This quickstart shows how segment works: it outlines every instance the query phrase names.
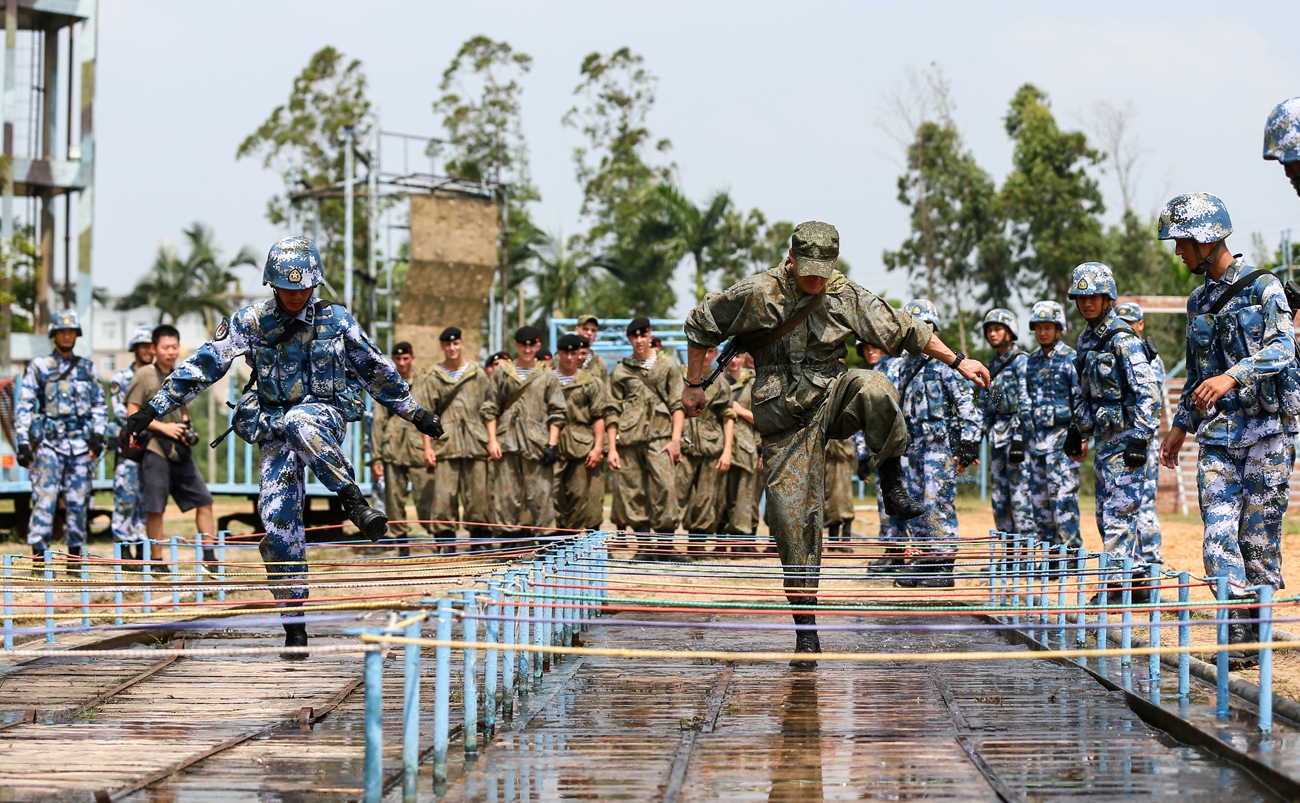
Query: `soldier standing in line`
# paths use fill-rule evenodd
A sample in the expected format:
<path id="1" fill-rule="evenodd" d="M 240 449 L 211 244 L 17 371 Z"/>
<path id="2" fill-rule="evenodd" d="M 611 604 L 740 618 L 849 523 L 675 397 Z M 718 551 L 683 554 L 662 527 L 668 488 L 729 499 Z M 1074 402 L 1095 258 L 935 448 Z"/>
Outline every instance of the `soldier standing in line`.
<path id="1" fill-rule="evenodd" d="M 988 366 L 992 377 L 989 389 L 982 395 L 983 429 L 988 435 L 992 505 L 996 528 L 1002 532 L 1034 537 L 1035 531 L 1031 493 L 1030 466 L 1026 461 L 1026 441 L 1032 425 L 1030 419 L 1031 407 L 1026 378 L 1028 358 L 1016 345 L 1018 338 L 1018 321 L 1008 309 L 990 310 L 983 322 L 984 336 L 997 353 Z"/>
<path id="2" fill-rule="evenodd" d="M 313 298 L 315 288 L 324 282 L 322 263 L 314 244 L 302 237 L 286 237 L 271 247 L 264 267 L 263 284 L 272 286 L 273 297 L 241 309 L 218 325 L 212 339 L 179 365 L 152 400 L 127 419 L 122 438 L 129 441 L 157 418 L 190 401 L 225 374 L 240 356 L 254 373 L 256 388 L 245 391 L 234 412 L 233 431 L 250 444 L 257 443 L 261 457 L 258 509 L 268 531 L 259 544 L 273 594 L 281 606 L 286 648 L 307 646 L 306 623 L 296 611 L 308 597 L 305 531 L 303 521 L 306 469 L 340 498 L 344 511 L 367 539 L 378 540 L 387 532 L 387 516 L 367 505 L 342 447 L 348 423 L 362 420 L 365 409 L 360 393 L 364 387 L 377 401 L 434 438 L 442 435 L 438 418 L 417 405 L 399 374 L 343 306 Z M 295 660 L 307 657 L 301 653 L 283 653 L 282 658 Z"/>
<path id="3" fill-rule="evenodd" d="M 671 537 L 677 528 L 674 467 L 681 459 L 681 440 L 685 417 L 682 405 L 682 373 L 676 360 L 652 350 L 651 326 L 648 318 L 640 317 L 630 322 L 625 330 L 634 353 L 618 362 L 611 375 L 611 395 L 618 409 L 616 415 L 606 419 L 609 442 L 608 464 L 611 470 L 618 473 L 616 507 L 621 505 L 627 528 L 634 533 L 657 533 L 668 538 L 656 545 L 651 538 L 643 536 L 640 541 L 647 548 L 637 554 L 640 560 L 684 561 L 685 557 L 672 548 Z"/>
<path id="4" fill-rule="evenodd" d="M 129 560 L 142 560 L 142 542 L 145 536 L 145 514 L 141 505 L 141 491 L 138 461 L 125 459 L 117 449 L 118 454 L 114 474 L 114 507 L 111 522 L 111 531 L 115 540 L 123 544 L 123 557 Z M 128 346 L 134 357 L 133 364 L 113 374 L 110 380 L 109 400 L 115 419 L 109 423 L 106 433 L 110 449 L 114 446 L 121 428 L 127 417 L 126 394 L 136 371 L 151 364 L 154 357 L 151 326 L 140 326 L 132 333 Z M 137 569 L 138 565 L 128 564 L 130 569 Z"/>
<path id="5" fill-rule="evenodd" d="M 743 280 L 722 293 L 708 295 L 689 315 L 684 326 L 689 345 L 689 368 L 682 403 L 689 415 L 700 415 L 706 402 L 703 390 L 707 350 L 730 338 L 740 338 L 758 366 L 753 394 L 756 429 L 762 434 L 768 509 L 785 572 L 787 600 L 801 609 L 795 615 L 797 652 L 814 654 L 820 651 L 814 613 L 822 548 L 825 446 L 827 438 L 845 438 L 860 430 L 880 469 L 886 510 L 902 519 L 916 518 L 926 510 L 906 492 L 899 458 L 907 448 L 907 429 L 894 387 L 878 372 L 846 369 L 844 343 L 851 334 L 892 354 L 925 352 L 986 386 L 988 373 L 984 366 L 948 349 L 934 333 L 933 326 L 891 306 L 835 270 L 840 245 L 836 228 L 821 222 L 806 222 L 794 229 L 788 258 L 777 267 Z M 812 655 L 795 663 L 800 669 L 816 663 Z"/>
<path id="6" fill-rule="evenodd" d="M 841 439 L 828 439 L 826 449 L 826 481 L 824 506 L 827 528 L 826 543 L 849 542 L 852 536 L 851 527 L 856 514 L 853 502 L 852 489 L 853 464 L 857 451 L 853 438 Z M 826 552 L 852 553 L 851 546 L 828 546 Z"/>
<path id="7" fill-rule="evenodd" d="M 556 508 L 559 527 L 567 529 L 599 529 L 603 522 L 603 471 L 606 430 L 606 418 L 613 414 L 614 404 L 600 380 L 588 369 L 581 367 L 583 350 L 588 347 L 588 341 L 579 335 L 565 334 L 557 343 L 558 361 L 556 376 L 562 386 L 566 405 L 566 424 L 559 441 L 559 460 L 556 466 Z"/>
<path id="8" fill-rule="evenodd" d="M 958 536 L 956 509 L 957 475 L 967 466 L 978 462 L 981 417 L 975 405 L 971 384 L 952 367 L 925 354 L 910 354 L 899 371 L 898 392 L 911 443 L 906 465 L 911 495 L 922 500 L 928 515 L 905 523 L 910 540 L 928 542 L 924 547 L 930 556 L 913 561 L 907 576 L 896 579 L 895 584 L 901 587 L 953 587 L 953 556 Z M 938 312 L 928 299 L 915 299 L 903 307 L 912 317 L 938 327 Z M 954 542 L 951 548 L 940 546 L 937 542 Z"/>
<path id="9" fill-rule="evenodd" d="M 1112 554 L 1112 566 L 1125 557 L 1141 561 L 1141 538 L 1137 523 L 1145 483 L 1150 441 L 1159 424 L 1159 396 L 1141 340 L 1116 316 L 1113 305 L 1119 294 L 1110 268 L 1102 263 L 1088 262 L 1075 267 L 1069 290 L 1088 326 L 1078 339 L 1076 361 L 1081 389 L 1073 410 L 1073 426 L 1066 432 L 1065 453 L 1077 462 L 1083 461 L 1084 441 L 1093 438 L 1097 523 L 1106 551 Z M 1118 581 L 1093 599 L 1098 603 L 1121 601 Z M 1148 591 L 1133 591 L 1133 602 L 1146 602 Z"/>
<path id="10" fill-rule="evenodd" d="M 1300 196 L 1300 97 L 1295 97 L 1279 103 L 1272 111 L 1267 121 L 1264 134 L 1263 159 L 1278 161 L 1284 168 L 1286 174 L 1296 193 Z"/>
<path id="11" fill-rule="evenodd" d="M 878 470 L 874 468 L 872 457 L 866 447 L 864 438 L 861 443 L 855 438 L 858 461 L 856 471 L 858 478 L 865 483 L 874 476 L 879 522 L 878 541 L 899 546 L 886 546 L 881 556 L 870 563 L 867 569 L 868 573 L 888 573 L 902 570 L 905 565 L 905 545 L 908 540 L 906 525 L 896 520 L 886 512 L 880 488 L 881 484 Z M 889 382 L 897 387 L 906 358 L 889 356 L 881 349 L 866 342 L 858 342 L 855 347 L 871 370 L 883 372 Z M 906 455 L 900 459 L 905 472 L 908 465 L 908 459 Z"/>
<path id="12" fill-rule="evenodd" d="M 753 425 L 752 388 L 753 371 L 746 367 L 746 355 L 740 355 L 728 364 L 725 375 L 731 398 L 732 409 L 735 414 L 732 462 L 726 477 L 720 520 L 723 534 L 749 536 L 754 534 L 758 520 L 758 502 L 761 489 L 758 485 L 758 469 L 760 462 L 759 436 Z M 758 552 L 753 545 L 730 546 L 730 552 L 743 553 Z M 714 552 L 728 552 L 728 546 L 717 546 Z"/>
<path id="13" fill-rule="evenodd" d="M 1199 448 L 1197 481 L 1204 528 L 1203 556 L 1207 576 L 1229 578 L 1229 593 L 1234 601 L 1250 601 L 1254 586 L 1285 587 L 1281 569 L 1282 523 L 1289 504 L 1289 479 L 1294 465 L 1300 388 L 1292 310 L 1281 282 L 1271 272 L 1254 270 L 1224 245 L 1233 225 L 1221 200 L 1210 194 L 1196 193 L 1174 197 L 1161 212 L 1158 237 L 1176 240 L 1176 252 L 1193 274 L 1205 274 L 1205 283 L 1191 292 L 1187 305 L 1187 379 L 1175 419 L 1161 452 L 1161 463 L 1173 470 L 1187 432 L 1195 432 Z M 1258 625 L 1234 622 L 1229 627 L 1230 644 L 1258 641 Z M 1258 655 L 1238 650 L 1229 655 L 1238 668 L 1256 663 Z M 1255 619 L 1256 611 L 1235 608 L 1229 612 L 1232 619 Z"/>
<path id="14" fill-rule="evenodd" d="M 493 490 L 494 522 L 503 525 L 531 525 L 537 538 L 552 536 L 555 519 L 553 492 L 554 466 L 558 458 L 558 439 L 565 422 L 565 403 L 562 387 L 555 374 L 537 360 L 542 335 L 534 326 L 523 326 L 515 334 L 517 361 L 503 360 L 498 364 L 489 389 L 480 408 L 480 416 L 486 425 L 488 460 L 498 462 Z M 517 527 L 504 527 L 501 532 L 506 539 L 519 539 L 526 532 Z"/>
<path id="15" fill-rule="evenodd" d="M 423 392 L 431 410 L 439 414 L 444 430 L 435 450 L 434 441 L 426 436 L 423 441 L 423 462 L 436 475 L 433 483 L 432 520 L 439 522 L 471 521 L 468 527 L 472 548 L 492 537 L 491 528 L 482 524 L 492 520 L 487 444 L 490 439 L 479 412 L 490 391 L 491 383 L 487 370 L 463 358 L 462 331 L 456 327 L 447 327 L 440 333 L 439 342 L 445 359 L 428 370 L 422 381 Z M 434 526 L 439 551 L 455 553 L 456 525 L 439 524 Z M 517 537 L 518 533 L 512 531 L 507 537 Z"/>
<path id="16" fill-rule="evenodd" d="M 429 521 L 432 517 L 433 478 L 426 465 L 423 444 L 426 437 L 409 422 L 380 405 L 374 412 L 372 428 L 372 459 L 375 476 L 385 482 L 384 509 L 390 519 L 389 532 L 395 538 L 403 540 L 398 549 L 399 556 L 409 556 L 410 550 L 407 540 L 411 527 L 405 522 L 408 482 L 412 489 L 418 518 L 427 532 L 433 535 Z M 400 341 L 393 346 L 392 361 L 399 375 L 410 387 L 413 398 L 426 409 L 432 409 L 422 397 L 418 384 L 411 381 L 413 370 L 413 347 L 408 341 Z"/>
<path id="17" fill-rule="evenodd" d="M 729 385 L 723 381 L 712 384 L 706 392 L 706 402 L 703 414 L 684 422 L 682 457 L 676 468 L 675 483 L 675 496 L 678 501 L 681 525 L 690 535 L 688 542 L 691 548 L 700 547 L 694 554 L 697 558 L 703 551 L 704 535 L 720 532 L 720 513 L 733 456 L 736 413 L 733 409 Z M 716 360 L 717 352 L 716 348 L 710 350 L 709 364 Z"/>
<path id="18" fill-rule="evenodd" d="M 597 316 L 589 314 L 579 316 L 575 332 L 587 342 L 584 352 L 582 367 L 590 373 L 601 382 L 607 393 L 609 390 L 609 369 L 606 361 L 592 349 L 600 332 L 600 324 Z"/>
<path id="19" fill-rule="evenodd" d="M 1150 563 L 1162 563 L 1161 549 L 1161 529 L 1156 507 L 1156 497 L 1159 478 L 1159 459 L 1160 441 L 1157 429 L 1152 435 L 1138 526 L 1141 539 L 1141 559 Z M 1144 312 L 1139 304 L 1132 302 L 1116 305 L 1116 315 L 1130 327 L 1141 341 L 1149 362 L 1158 392 L 1158 418 L 1163 410 L 1166 369 L 1155 345 L 1150 339 L 1144 337 Z"/>
<path id="20" fill-rule="evenodd" d="M 1067 324 L 1064 307 L 1056 301 L 1044 300 L 1036 303 L 1031 310 L 1030 325 L 1040 348 L 1027 357 L 1026 376 L 1032 411 L 1033 432 L 1030 442 L 1030 474 L 1036 533 L 1039 539 L 1055 545 L 1066 545 L 1072 555 L 1081 545 L 1079 506 L 1080 467 L 1078 463 L 1065 455 L 1064 446 L 1068 428 L 1072 425 L 1072 410 L 1080 391 L 1075 363 L 1076 351 L 1062 340 Z M 1082 455 L 1086 457 L 1087 446 L 1081 443 Z"/>
<path id="21" fill-rule="evenodd" d="M 79 558 L 83 553 L 86 536 L 87 505 L 90 500 L 93 468 L 104 447 L 104 435 L 107 425 L 107 408 L 98 372 L 93 363 L 72 353 L 76 340 L 82 333 L 76 311 L 60 310 L 53 315 L 47 332 L 55 347 L 49 356 L 33 359 L 27 367 L 15 411 L 16 460 L 20 466 L 31 469 L 32 509 L 27 540 L 34 558 L 41 559 L 50 545 L 59 495 L 64 497 L 66 511 L 65 528 L 69 573 L 79 572 Z"/>

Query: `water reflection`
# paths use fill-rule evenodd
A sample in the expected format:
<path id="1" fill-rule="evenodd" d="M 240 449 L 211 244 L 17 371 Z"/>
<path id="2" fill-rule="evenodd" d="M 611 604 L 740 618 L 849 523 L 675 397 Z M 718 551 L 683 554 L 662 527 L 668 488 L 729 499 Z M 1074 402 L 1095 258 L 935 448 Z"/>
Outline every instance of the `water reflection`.
<path id="1" fill-rule="evenodd" d="M 791 680 L 782 709 L 780 751 L 771 774 L 771 785 L 768 797 L 769 803 L 791 803 L 823 800 L 823 777 L 820 723 L 816 674 L 796 674 Z"/>

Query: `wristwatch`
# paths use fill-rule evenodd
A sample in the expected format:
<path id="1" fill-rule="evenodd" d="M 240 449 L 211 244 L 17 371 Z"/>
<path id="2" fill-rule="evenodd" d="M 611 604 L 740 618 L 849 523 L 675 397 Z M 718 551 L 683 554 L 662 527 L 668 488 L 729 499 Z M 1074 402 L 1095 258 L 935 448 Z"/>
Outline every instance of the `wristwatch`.
<path id="1" fill-rule="evenodd" d="M 951 368 L 955 369 L 967 358 L 965 354 L 959 350 L 954 350 L 955 358 L 950 364 Z"/>

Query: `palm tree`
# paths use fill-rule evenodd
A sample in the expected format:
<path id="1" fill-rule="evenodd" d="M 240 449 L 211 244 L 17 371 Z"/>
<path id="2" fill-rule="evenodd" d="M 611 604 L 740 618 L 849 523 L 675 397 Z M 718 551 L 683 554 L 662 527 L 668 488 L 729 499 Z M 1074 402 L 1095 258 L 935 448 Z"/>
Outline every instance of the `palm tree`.
<path id="1" fill-rule="evenodd" d="M 580 298 L 582 280 L 591 266 L 589 261 L 581 259 L 570 243 L 566 243 L 561 230 L 557 235 L 540 231 L 532 248 L 537 267 L 532 274 L 538 291 L 538 305 L 546 316 L 565 317 L 566 311 L 571 316 L 577 313 L 576 306 Z"/>
<path id="2" fill-rule="evenodd" d="M 154 306 L 159 310 L 158 323 L 164 323 L 169 317 L 173 324 L 188 313 L 197 313 L 203 316 L 207 329 L 214 329 L 216 315 L 229 315 L 233 306 L 230 290 L 236 280 L 231 268 L 241 264 L 258 265 L 256 258 L 247 248 L 241 250 L 234 260 L 224 263 L 213 241 L 212 229 L 197 222 L 184 232 L 190 244 L 188 258 L 181 260 L 174 247 L 165 242 L 160 245 L 150 272 L 115 306 L 119 310 L 127 310 L 143 306 Z"/>
<path id="3" fill-rule="evenodd" d="M 653 200 L 671 231 L 665 243 L 667 250 L 666 256 L 674 265 L 687 254 L 693 255 L 695 271 L 696 300 L 700 302 L 705 296 L 707 274 L 720 267 L 705 259 L 705 254 L 721 240 L 726 230 L 726 216 L 731 206 L 729 194 L 724 191 L 716 192 L 704 207 L 699 207 L 690 201 L 675 187 L 669 184 L 659 184 L 654 191 Z"/>

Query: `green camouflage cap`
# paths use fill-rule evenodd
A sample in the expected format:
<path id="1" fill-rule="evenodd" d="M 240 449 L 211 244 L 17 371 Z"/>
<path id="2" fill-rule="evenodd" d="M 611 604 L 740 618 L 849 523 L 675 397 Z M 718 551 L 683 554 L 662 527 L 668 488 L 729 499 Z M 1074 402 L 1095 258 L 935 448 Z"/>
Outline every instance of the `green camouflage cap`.
<path id="1" fill-rule="evenodd" d="M 834 270 L 834 265 L 839 253 L 839 237 L 835 227 L 826 223 L 815 221 L 802 223 L 795 228 L 791 240 L 791 244 L 799 275 L 830 278 Z"/>

